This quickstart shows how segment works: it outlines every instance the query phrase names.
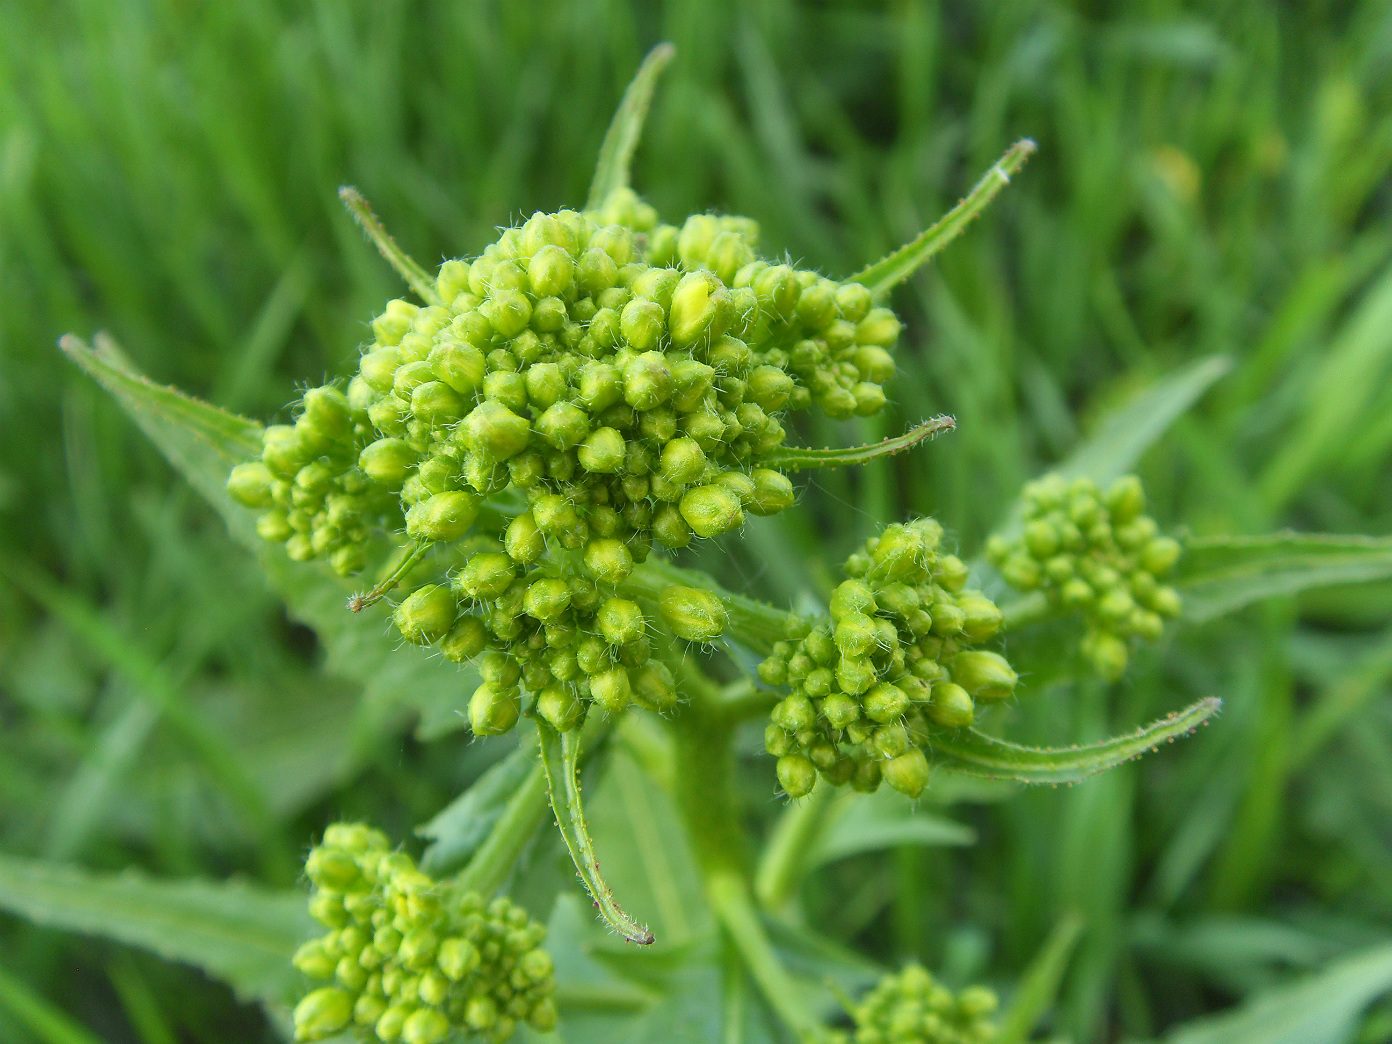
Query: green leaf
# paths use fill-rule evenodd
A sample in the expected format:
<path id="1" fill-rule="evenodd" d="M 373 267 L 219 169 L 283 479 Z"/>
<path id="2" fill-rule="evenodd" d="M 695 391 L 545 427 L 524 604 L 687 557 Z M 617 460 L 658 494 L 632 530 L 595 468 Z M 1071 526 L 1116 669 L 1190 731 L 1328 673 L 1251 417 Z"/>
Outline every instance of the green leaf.
<path id="1" fill-rule="evenodd" d="M 989 203 L 1020 169 L 1036 149 L 1035 142 L 1026 139 L 1013 144 L 997 163 L 987 171 L 967 196 L 937 222 L 913 240 L 871 265 L 848 277 L 846 281 L 862 283 L 878 298 L 906 279 L 954 240 Z"/>
<path id="2" fill-rule="evenodd" d="M 618 905 L 600 872 L 584 817 L 576 766 L 581 752 L 580 730 L 574 729 L 562 734 L 545 722 L 537 721 L 541 755 L 552 807 L 560 830 L 580 877 L 605 922 L 625 939 L 640 945 L 650 945 L 655 941 L 652 933 L 627 915 Z"/>
<path id="3" fill-rule="evenodd" d="M 1321 972 L 1291 984 L 1262 992 L 1234 1011 L 1192 1022 L 1170 1033 L 1165 1039 L 1166 1044 L 1349 1044 L 1361 1012 L 1375 999 L 1392 989 L 1392 946 L 1382 945 L 1333 962 Z"/>
<path id="4" fill-rule="evenodd" d="M 629 187 L 631 162 L 649 109 L 657 81 L 676 52 L 671 43 L 660 43 L 650 51 L 627 88 L 603 140 L 586 205 L 587 210 L 599 209 L 615 191 Z"/>
<path id="5" fill-rule="evenodd" d="M 923 422 L 901 435 L 874 444 L 843 448 L 812 449 L 808 448 L 782 447 L 761 460 L 761 464 L 768 467 L 794 471 L 864 464 L 881 457 L 892 455 L 911 448 L 941 433 L 953 430 L 957 424 L 951 416 L 940 416 Z"/>
<path id="6" fill-rule="evenodd" d="M 808 870 L 857 854 L 882 850 L 903 845 L 938 846 L 959 846 L 975 844 L 976 834 L 971 828 L 946 818 L 926 813 L 887 788 L 868 794 L 846 793 L 833 805 L 806 858 Z"/>
<path id="7" fill-rule="evenodd" d="M 0 1005 L 7 1009 L 37 1037 L 46 1044 L 100 1044 L 98 1039 L 63 1011 L 32 990 L 0 966 Z"/>
<path id="8" fill-rule="evenodd" d="M 1314 587 L 1385 580 L 1392 576 L 1392 538 L 1285 532 L 1266 535 L 1193 538 L 1187 540 L 1175 582 L 1184 597 L 1185 616 L 1192 620 L 1201 621 L 1234 611 L 1261 599 L 1292 595 Z"/>
<path id="9" fill-rule="evenodd" d="M 1019 982 L 1008 1006 L 1000 1019 L 995 1044 L 1025 1044 L 1042 1018 L 1054 1004 L 1071 955 L 1084 926 L 1077 913 L 1069 913 L 1058 922 L 1040 951 L 1032 961 Z"/>
<path id="10" fill-rule="evenodd" d="M 420 864 L 422 869 L 436 877 L 452 872 L 464 864 L 483 843 L 504 812 L 511 797 L 524 785 L 532 771 L 540 771 L 534 749 L 519 747 L 484 772 L 476 781 L 432 819 L 416 829 L 416 834 L 432 842 L 424 852 Z"/>
<path id="11" fill-rule="evenodd" d="M 1229 371 L 1233 363 L 1227 356 L 1210 356 L 1189 365 L 1167 376 L 1104 416 L 1089 438 L 1056 469 L 1068 477 L 1085 476 L 1104 486 L 1130 471 L 1147 449 L 1221 377 Z"/>
<path id="12" fill-rule="evenodd" d="M 282 1001 L 293 993 L 300 978 L 289 962 L 299 944 L 315 932 L 303 895 L 294 891 L 271 891 L 240 881 L 219 882 L 197 879 L 158 881 L 131 869 L 118 874 L 99 874 L 72 866 L 0 855 L 0 908 L 48 927 L 104 937 L 148 950 L 165 959 L 193 965 L 232 985 L 241 995 L 269 1001 Z"/>
<path id="13" fill-rule="evenodd" d="M 405 253 L 389 234 L 364 197 L 353 186 L 344 186 L 339 189 L 339 197 L 360 226 L 372 241 L 381 255 L 416 293 L 430 305 L 442 305 L 447 303 L 442 300 L 436 290 L 434 280 L 424 268 Z"/>
<path id="14" fill-rule="evenodd" d="M 292 616 L 317 632 L 325 651 L 325 665 L 330 672 L 363 686 L 366 709 L 387 718 L 403 706 L 416 710 L 421 717 L 418 734 L 426 740 L 466 726 L 460 710 L 478 681 L 473 669 L 456 667 L 416 647 L 401 647 L 390 635 L 384 606 L 354 614 L 345 608 L 357 585 L 336 577 L 318 563 L 293 563 L 280 549 L 260 539 L 255 530 L 255 514 L 231 500 L 224 486 L 231 467 L 260 453 L 262 425 L 153 382 L 139 374 L 110 339 L 99 335 L 95 351 L 76 337 L 67 336 L 59 343 L 68 357 L 109 392 L 176 469 L 220 513 L 234 538 L 256 555 L 274 590 L 285 600 Z M 365 736 L 382 727 L 378 720 L 361 723 Z"/>
<path id="15" fill-rule="evenodd" d="M 1208 698 L 1130 734 L 1090 745 L 1055 749 L 1026 747 L 987 736 L 973 729 L 932 736 L 929 741 L 931 761 L 948 771 L 989 778 L 1008 778 L 1031 784 L 1053 784 L 1077 782 L 1155 749 L 1161 742 L 1170 741 L 1195 729 L 1219 710 L 1222 702 L 1215 698 Z"/>

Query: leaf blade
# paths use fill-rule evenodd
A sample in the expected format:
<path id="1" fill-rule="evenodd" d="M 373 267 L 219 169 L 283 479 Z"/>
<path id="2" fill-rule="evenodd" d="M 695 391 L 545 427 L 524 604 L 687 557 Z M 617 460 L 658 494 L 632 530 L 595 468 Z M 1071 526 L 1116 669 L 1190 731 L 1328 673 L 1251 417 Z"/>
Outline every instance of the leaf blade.
<path id="1" fill-rule="evenodd" d="M 889 438 L 873 444 L 843 448 L 836 447 L 823 449 L 782 447 L 760 461 L 765 466 L 797 471 L 864 464 L 884 456 L 890 456 L 909 449 L 942 433 L 954 430 L 956 426 L 955 418 L 948 416 L 939 416 L 920 423 L 901 435 Z"/>
<path id="2" fill-rule="evenodd" d="M 1032 748 L 989 737 L 970 728 L 952 735 L 934 736 L 931 741 L 931 760 L 945 770 L 992 779 L 1009 778 L 1028 784 L 1053 784 L 1078 782 L 1156 748 L 1159 744 L 1190 732 L 1219 711 L 1221 700 L 1207 698 L 1132 733 L 1095 744 L 1073 748 Z"/>
<path id="3" fill-rule="evenodd" d="M 675 54 L 674 45 L 665 42 L 659 44 L 648 53 L 626 90 L 603 140 L 586 204 L 587 211 L 601 208 L 613 192 L 629 187 L 631 164 L 651 102 L 657 81 Z"/>

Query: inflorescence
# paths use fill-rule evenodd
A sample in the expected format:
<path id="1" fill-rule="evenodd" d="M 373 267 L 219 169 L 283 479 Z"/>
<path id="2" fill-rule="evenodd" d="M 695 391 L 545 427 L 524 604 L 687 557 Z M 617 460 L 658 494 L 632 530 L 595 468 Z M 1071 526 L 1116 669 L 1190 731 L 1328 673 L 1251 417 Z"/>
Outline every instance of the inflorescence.
<path id="1" fill-rule="evenodd" d="M 502 1044 L 522 1021 L 543 1033 L 556 1027 L 552 958 L 541 946 L 546 930 L 504 897 L 485 903 L 476 893 L 461 893 L 421 872 L 406 853 L 390 851 L 385 835 L 358 823 L 331 826 L 306 861 L 306 873 L 314 886 L 310 913 L 330 931 L 300 947 L 294 965 L 309 978 L 335 982 L 309 992 L 295 1008 L 294 1023 L 298 1041 L 318 1040 L 352 1027 L 363 1039 L 412 1044 L 438 1044 L 456 1030 Z"/>
<path id="2" fill-rule="evenodd" d="M 1182 602 L 1175 588 L 1162 582 L 1173 570 L 1182 549 L 1176 540 L 1159 534 L 1156 522 L 1145 514 L 1144 488 L 1135 476 L 1123 476 L 1101 493 L 1095 483 L 1084 477 L 1068 480 L 1055 472 L 1027 485 L 1024 491 L 1025 515 L 1023 530 L 1013 540 L 994 535 L 986 544 L 985 555 L 1011 586 L 1023 591 L 1042 590 L 1053 607 L 1082 612 L 1088 626 L 1081 650 L 1103 676 L 1116 679 L 1125 671 L 1129 638 L 1159 639 L 1166 619 L 1178 617 Z"/>
<path id="3" fill-rule="evenodd" d="M 886 976 L 857 1003 L 849 1008 L 854 1030 L 824 1030 L 814 1044 L 989 1044 L 996 1039 L 996 1027 L 989 1019 L 998 1006 L 995 992 L 980 986 L 969 987 L 955 995 L 920 965 L 910 963 L 899 974 Z"/>
<path id="4" fill-rule="evenodd" d="M 810 793 L 819 773 L 833 784 L 874 791 L 882 780 L 909 796 L 917 797 L 928 783 L 929 766 L 924 747 L 932 730 L 964 728 L 974 721 L 976 703 L 1003 701 L 1013 693 L 1019 677 L 1001 654 L 974 648 L 993 637 L 1003 621 L 999 608 L 981 592 L 967 588 L 968 568 L 957 556 L 940 552 L 943 530 L 936 521 L 926 518 L 904 525 L 891 525 L 845 562 L 846 580 L 832 593 L 829 618 L 815 624 L 803 638 L 777 643 L 757 673 L 766 684 L 790 687 L 790 694 L 775 706 L 765 734 L 766 749 L 777 758 L 779 782 L 792 798 Z"/>
<path id="5" fill-rule="evenodd" d="M 234 468 L 227 488 L 236 500 L 259 511 L 258 531 L 298 560 L 324 558 L 343 576 L 364 568 L 374 536 L 386 533 L 400 567 L 377 586 L 379 592 L 434 565 L 438 572 L 405 594 L 393 617 L 402 636 L 459 662 L 482 657 L 483 682 L 470 701 L 470 723 L 479 735 L 507 731 L 518 720 L 523 687 L 536 698 L 535 713 L 562 731 L 577 727 L 592 703 L 614 713 L 634 701 L 661 710 L 677 699 L 670 672 L 650 658 L 649 618 L 617 589 L 655 544 L 673 549 L 738 528 L 747 514 L 771 515 L 794 503 L 793 484 L 774 464 L 788 413 L 816 405 L 832 417 L 871 414 L 882 408 L 900 322 L 862 286 L 756 258 L 758 226 L 747 218 L 696 214 L 679 227 L 658 223 L 652 208 L 624 189 L 598 211 L 540 214 L 505 232 L 474 261 L 446 260 L 433 285 L 434 304 L 393 301 L 372 323 L 373 338 L 345 390 L 332 384 L 306 392 L 295 423 L 266 428 L 261 459 Z M 424 555 L 427 548 L 448 548 L 451 557 Z"/>

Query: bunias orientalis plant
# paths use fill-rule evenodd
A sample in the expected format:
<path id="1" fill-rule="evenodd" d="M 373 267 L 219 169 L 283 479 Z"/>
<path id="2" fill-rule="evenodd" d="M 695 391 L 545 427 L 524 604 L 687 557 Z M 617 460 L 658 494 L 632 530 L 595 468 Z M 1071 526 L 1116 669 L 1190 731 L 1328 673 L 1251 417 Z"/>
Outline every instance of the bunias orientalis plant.
<path id="1" fill-rule="evenodd" d="M 670 52 L 659 48 L 643 66 L 611 127 L 585 209 L 536 215 L 470 259 L 449 260 L 432 276 L 404 255 L 352 189 L 343 199 L 420 300 L 391 302 L 378 317 L 355 374 L 304 393 L 293 423 L 265 428 L 160 390 L 182 419 L 232 456 L 257 432 L 258 458 L 231 467 L 226 492 L 257 514 L 260 535 L 294 559 L 369 578 L 349 606 L 359 613 L 392 595 L 392 622 L 405 640 L 477 668 L 478 682 L 460 696 L 480 737 L 522 728 L 540 756 L 468 863 L 459 873 L 432 880 L 366 826 L 334 826 L 305 866 L 325 935 L 301 949 L 296 963 L 307 978 L 295 1025 L 306 1040 L 351 1029 L 363 1038 L 431 1044 L 453 1034 L 501 1040 L 523 1022 L 544 1031 L 559 1014 L 538 926 L 499 893 L 548 805 L 602 919 L 627 940 L 646 945 L 654 936 L 622 910 L 602 878 L 582 813 L 577 766 L 634 707 L 657 712 L 669 733 L 673 790 L 712 911 L 770 1008 L 798 1039 L 834 1034 L 766 936 L 758 905 L 775 910 L 833 786 L 921 794 L 935 769 L 1036 782 L 1074 782 L 1192 729 L 1217 709 L 1209 700 L 1129 736 L 1061 751 L 1019 747 L 975 729 L 978 718 L 1020 685 L 997 640 L 1018 607 L 996 608 L 929 518 L 888 526 L 851 557 L 824 613 L 789 613 L 721 589 L 709 576 L 676 566 L 665 553 L 737 530 L 745 517 L 792 508 L 797 470 L 850 465 L 909 448 L 952 426 L 944 417 L 877 445 L 825 450 L 790 447 L 788 428 L 802 412 L 871 416 L 883 407 L 900 323 L 882 303 L 890 290 L 951 241 L 1022 165 L 1033 145 L 1015 145 L 954 210 L 910 244 L 843 281 L 758 256 L 757 225 L 747 218 L 701 215 L 667 226 L 628 187 L 628 164 L 656 77 Z M 857 1040 L 933 1041 L 990 1034 L 983 992 L 952 995 L 912 968 L 850 1006 Z M 795 800 L 760 861 L 758 903 L 732 777 L 735 728 L 762 719 L 782 790 Z M 757 680 L 705 656 L 715 642 L 764 656 Z M 117 360 L 73 353 L 122 389 L 139 383 Z"/>

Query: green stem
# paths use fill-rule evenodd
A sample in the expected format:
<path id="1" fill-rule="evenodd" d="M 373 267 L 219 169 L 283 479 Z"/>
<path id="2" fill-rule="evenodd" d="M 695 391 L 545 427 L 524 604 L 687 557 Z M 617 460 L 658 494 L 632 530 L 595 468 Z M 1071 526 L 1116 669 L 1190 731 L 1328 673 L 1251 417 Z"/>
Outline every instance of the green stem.
<path id="1" fill-rule="evenodd" d="M 825 823 L 835 796 L 834 788 L 824 783 L 814 788 L 806 799 L 788 805 L 774 828 L 758 866 L 755 878 L 755 893 L 763 909 L 772 912 L 781 911 L 793 897 L 804 875 L 806 853 Z"/>
<path id="2" fill-rule="evenodd" d="M 726 608 L 729 618 L 727 633 L 732 634 L 756 651 L 767 652 L 775 642 L 806 631 L 806 621 L 801 617 L 768 604 L 726 591 L 702 572 L 681 568 L 654 556 L 636 568 L 621 587 L 624 592 L 650 603 L 673 584 L 707 589 L 712 592 Z"/>
<path id="3" fill-rule="evenodd" d="M 747 861 L 745 840 L 738 827 L 738 812 L 733 789 L 733 721 L 722 709 L 719 689 L 692 662 L 678 659 L 673 665 L 690 700 L 673 724 L 676 797 L 704 878 L 707 898 L 712 910 L 775 1014 L 800 1038 L 808 1037 L 818 1026 L 799 984 L 784 967 L 764 929 L 744 867 Z"/>
<path id="4" fill-rule="evenodd" d="M 460 892 L 474 892 L 486 898 L 490 897 L 499 889 L 522 850 L 543 820 L 548 806 L 547 782 L 542 767 L 539 763 L 534 766 L 518 789 L 509 800 L 501 816 L 486 839 L 456 878 L 456 886 Z"/>
<path id="5" fill-rule="evenodd" d="M 439 296 L 435 288 L 434 281 L 424 268 L 406 254 L 389 234 L 366 200 L 354 186 L 344 186 L 339 189 L 339 197 L 360 226 L 372 241 L 382 256 L 417 294 L 430 305 L 441 305 L 446 303 Z"/>

